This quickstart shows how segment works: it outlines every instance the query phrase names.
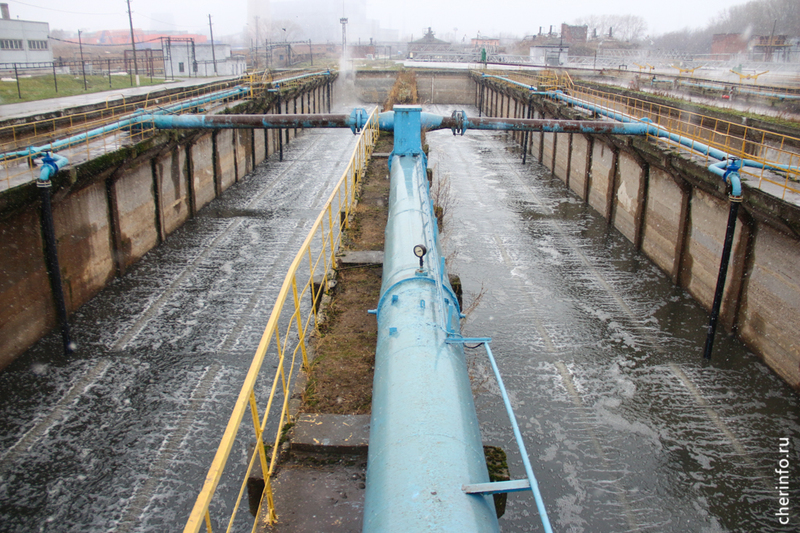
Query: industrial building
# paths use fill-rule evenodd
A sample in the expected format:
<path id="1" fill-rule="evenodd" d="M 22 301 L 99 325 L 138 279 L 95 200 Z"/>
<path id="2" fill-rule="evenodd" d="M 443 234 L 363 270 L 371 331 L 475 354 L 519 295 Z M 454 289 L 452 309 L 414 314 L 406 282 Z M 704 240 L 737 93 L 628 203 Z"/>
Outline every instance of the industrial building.
<path id="1" fill-rule="evenodd" d="M 53 56 L 49 41 L 49 24 L 45 22 L 28 21 L 11 18 L 8 4 L 2 3 L 0 9 L 2 16 L 0 23 L 0 63 L 23 63 L 52 62 Z"/>

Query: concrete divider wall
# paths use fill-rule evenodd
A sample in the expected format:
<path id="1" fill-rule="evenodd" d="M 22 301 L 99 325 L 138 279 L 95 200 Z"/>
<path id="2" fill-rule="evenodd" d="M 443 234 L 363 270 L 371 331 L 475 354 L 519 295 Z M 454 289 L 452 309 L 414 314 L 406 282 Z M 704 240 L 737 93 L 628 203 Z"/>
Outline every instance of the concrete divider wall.
<path id="1" fill-rule="evenodd" d="M 729 203 L 723 182 L 708 171 L 703 162 L 694 162 L 684 155 L 643 138 L 627 138 L 602 135 L 531 133 L 527 139 L 529 157 L 537 159 L 590 206 L 600 213 L 640 250 L 707 309 L 712 306 L 729 209 Z M 800 390 L 800 343 L 796 340 L 800 326 L 800 207 L 745 186 L 720 316 L 721 325 L 738 336 L 789 384 Z M 474 102 L 489 116 L 506 116 L 516 108 L 507 101 L 516 100 L 521 107 L 529 97 L 524 91 L 495 80 L 474 78 L 479 85 Z M 534 99 L 534 118 L 585 119 L 572 109 L 541 99 Z"/>
<path id="2" fill-rule="evenodd" d="M 467 71 L 450 71 L 430 69 L 414 69 L 417 82 L 418 96 L 422 104 L 456 104 L 470 105 L 475 102 L 476 94 L 476 85 Z M 381 104 L 385 102 L 397 76 L 397 71 L 377 71 L 357 71 L 353 82 L 356 96 L 361 102 L 368 103 Z"/>
<path id="3" fill-rule="evenodd" d="M 53 181 L 53 213 L 60 267 L 68 313 L 73 312 L 104 288 L 115 276 L 122 275 L 135 263 L 200 210 L 278 149 L 278 130 L 218 130 L 212 131 L 167 132 L 60 173 Z M 0 314 L 0 370 L 56 325 L 56 314 L 45 264 L 39 199 L 35 183 L 0 195 Z M 316 107 L 320 112 L 325 108 L 326 80 L 312 80 L 307 84 L 283 94 L 282 113 Z M 277 112 L 276 102 L 260 101 L 239 105 L 233 112 Z M 297 134 L 292 130 L 285 130 L 285 143 Z"/>

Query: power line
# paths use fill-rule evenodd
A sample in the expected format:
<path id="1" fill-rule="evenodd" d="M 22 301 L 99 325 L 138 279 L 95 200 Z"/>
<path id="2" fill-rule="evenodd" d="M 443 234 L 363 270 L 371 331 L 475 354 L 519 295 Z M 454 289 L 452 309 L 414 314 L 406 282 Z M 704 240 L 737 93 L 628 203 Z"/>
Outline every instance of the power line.
<path id="1" fill-rule="evenodd" d="M 17 0 L 9 0 L 15 3 L 38 9 L 59 12 L 64 13 L 86 15 L 101 15 L 106 16 L 117 15 L 121 14 L 120 12 L 110 13 L 84 12 L 79 12 L 71 11 L 39 6 L 37 5 L 31 4 Z"/>
<path id="2" fill-rule="evenodd" d="M 95 44 L 83 43 L 82 46 L 108 47 L 115 46 L 130 46 L 130 43 L 126 42 L 127 43 L 113 44 Z M 47 37 L 51 40 L 71 44 L 81 44 L 77 42 L 61 39 L 50 36 Z M 161 39 L 161 36 L 146 40 L 135 41 L 136 44 L 148 43 L 157 41 Z"/>

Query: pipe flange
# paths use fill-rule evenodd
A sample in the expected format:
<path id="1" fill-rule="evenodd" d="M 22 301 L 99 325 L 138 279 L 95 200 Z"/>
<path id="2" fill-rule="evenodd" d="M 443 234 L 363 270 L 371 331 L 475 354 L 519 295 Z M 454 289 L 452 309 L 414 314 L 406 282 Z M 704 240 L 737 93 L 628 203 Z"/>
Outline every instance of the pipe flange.
<path id="1" fill-rule="evenodd" d="M 459 135 L 463 136 L 466 129 L 465 125 L 466 121 L 466 114 L 462 109 L 461 111 L 455 110 L 451 116 L 454 120 L 455 124 L 451 130 L 454 136 Z"/>

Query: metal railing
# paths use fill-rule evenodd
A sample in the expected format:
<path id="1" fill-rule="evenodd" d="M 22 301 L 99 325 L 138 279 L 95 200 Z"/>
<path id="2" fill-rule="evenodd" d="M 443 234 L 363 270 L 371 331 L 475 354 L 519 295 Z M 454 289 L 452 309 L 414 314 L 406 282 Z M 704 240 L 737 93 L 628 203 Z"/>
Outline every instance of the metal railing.
<path id="1" fill-rule="evenodd" d="M 31 147 L 46 147 L 59 140 L 74 139 L 69 145 L 58 148 L 61 154 L 67 157 L 73 166 L 138 142 L 154 134 L 156 130 L 150 126 L 137 124 L 132 127 L 127 121 L 135 111 L 157 113 L 168 109 L 171 114 L 199 111 L 218 104 L 206 101 L 208 97 L 217 94 L 225 96 L 219 103 L 262 95 L 270 87 L 286 78 L 291 83 L 310 75 L 282 72 L 264 84 L 262 73 L 252 73 L 239 78 L 202 86 L 189 88 L 183 91 L 167 94 L 162 89 L 149 93 L 142 98 L 128 99 L 118 93 L 109 95 L 104 106 L 88 111 L 47 119 L 0 127 L 0 190 L 8 189 L 35 180 L 39 172 L 34 161 L 36 155 L 24 152 Z M 248 90 L 226 96 L 228 89 L 243 84 Z M 195 101 L 199 103 L 175 110 L 183 104 L 191 104 Z M 316 72 L 311 75 L 326 75 L 328 72 Z M 96 134 L 84 136 L 88 131 Z M 116 97 L 121 97 L 121 102 Z"/>
<path id="2" fill-rule="evenodd" d="M 258 460 L 265 483 L 256 518 L 265 513 L 267 522 L 272 524 L 277 518 L 274 506 L 271 478 L 277 463 L 279 449 L 285 426 L 289 420 L 288 406 L 299 354 L 304 368 L 308 366 L 306 336 L 320 325 L 317 307 L 332 267 L 348 218 L 355 205 L 356 195 L 379 133 L 377 109 L 373 111 L 361 133 L 347 168 L 318 216 L 289 269 L 242 387 L 218 449 L 185 527 L 184 533 L 197 533 L 205 522 L 207 532 L 213 531 L 210 507 L 224 470 L 229 465 L 234 444 L 239 434 L 248 407 L 252 416 L 255 445 L 243 476 L 237 498 L 228 521 L 227 532 L 232 529 L 247 486 L 247 481 Z M 262 401 L 263 411 L 259 411 L 256 389 L 259 380 L 271 377 L 262 375 L 262 368 L 271 346 L 276 367 L 268 397 Z M 263 441 L 269 425 L 274 432 L 274 438 L 269 448 Z"/>
<path id="3" fill-rule="evenodd" d="M 576 85 L 564 74 L 542 72 L 535 76 L 516 74 L 512 77 L 548 91 L 557 89 L 589 105 L 634 121 L 646 120 L 681 139 L 647 134 L 652 138 L 693 154 L 707 161 L 711 158 L 707 151 L 703 154 L 693 149 L 693 144 L 707 146 L 724 152 L 731 156 L 754 162 L 755 165 L 743 167 L 740 173 L 750 186 L 755 186 L 774 196 L 797 203 L 800 198 L 786 195 L 800 195 L 800 138 L 775 133 L 767 130 L 708 116 L 695 112 L 655 103 L 633 97 L 616 94 Z"/>
<path id="4" fill-rule="evenodd" d="M 107 97 L 105 106 L 83 112 L 45 119 L 0 127 L 0 154 L 11 154 L 24 151 L 33 146 L 46 146 L 58 140 L 71 138 L 101 128 L 107 128 L 101 135 L 86 137 L 60 152 L 70 159 L 72 165 L 86 161 L 98 156 L 138 142 L 153 134 L 155 130 L 139 126 L 132 128 L 123 120 L 139 109 L 154 112 L 184 102 L 221 92 L 241 82 L 243 80 L 228 80 L 224 82 L 189 88 L 179 92 L 168 94 L 158 91 L 133 100 L 122 95 L 112 93 Z M 19 154 L 3 157 L 0 163 L 0 190 L 9 188 L 35 180 L 38 174 L 32 155 Z M 243 93 L 243 97 L 251 97 L 249 93 Z M 110 126 L 119 121 L 119 127 Z M 121 102 L 115 96 L 121 97 Z"/>

